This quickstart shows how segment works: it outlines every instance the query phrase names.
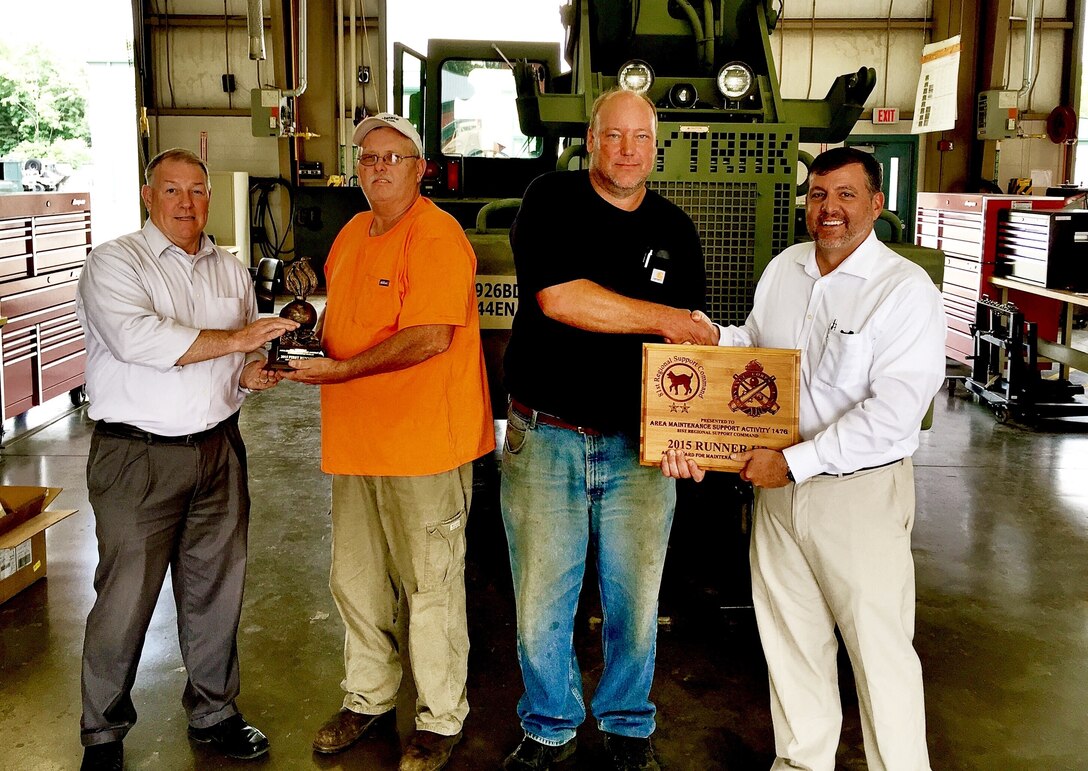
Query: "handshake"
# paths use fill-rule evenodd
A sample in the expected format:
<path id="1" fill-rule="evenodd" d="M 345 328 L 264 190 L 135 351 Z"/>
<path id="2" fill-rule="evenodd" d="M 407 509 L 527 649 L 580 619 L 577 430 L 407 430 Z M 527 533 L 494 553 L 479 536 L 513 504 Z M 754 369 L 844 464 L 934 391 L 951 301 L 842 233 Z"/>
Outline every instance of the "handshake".
<path id="1" fill-rule="evenodd" d="M 720 329 L 701 311 L 697 310 L 689 312 L 682 309 L 674 309 L 669 318 L 663 336 L 666 342 L 675 344 L 718 345 L 720 337 Z"/>

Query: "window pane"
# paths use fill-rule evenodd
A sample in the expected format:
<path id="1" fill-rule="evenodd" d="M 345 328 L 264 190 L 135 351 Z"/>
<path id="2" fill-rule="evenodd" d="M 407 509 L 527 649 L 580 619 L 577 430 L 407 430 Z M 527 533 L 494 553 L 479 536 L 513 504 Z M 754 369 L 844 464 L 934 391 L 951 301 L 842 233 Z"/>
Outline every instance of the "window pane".
<path id="1" fill-rule="evenodd" d="M 450 60 L 443 63 L 442 70 L 441 145 L 443 154 L 473 157 L 519 158 L 533 158 L 540 156 L 542 139 L 525 137 L 520 131 L 515 100 L 516 91 L 513 73 L 505 63 L 479 60 Z"/>

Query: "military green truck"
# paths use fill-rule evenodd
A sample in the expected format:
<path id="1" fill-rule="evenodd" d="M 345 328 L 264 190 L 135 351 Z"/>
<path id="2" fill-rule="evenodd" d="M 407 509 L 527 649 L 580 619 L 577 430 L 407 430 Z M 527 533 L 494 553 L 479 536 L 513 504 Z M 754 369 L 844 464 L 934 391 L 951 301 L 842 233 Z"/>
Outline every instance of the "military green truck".
<path id="1" fill-rule="evenodd" d="M 496 419 L 506 414 L 501 362 L 519 300 L 508 229 L 528 182 L 547 171 L 581 167 L 585 132 L 592 103 L 601 92 L 617 86 L 643 92 L 658 106 L 657 162 L 648 184 L 690 214 L 701 236 L 706 264 L 709 314 L 718 322 L 741 323 L 748 314 L 756 282 L 772 257 L 806 233 L 796 204 L 808 174 L 799 144 L 844 142 L 875 85 L 875 72 L 867 67 L 839 76 L 822 99 L 783 99 L 769 45 L 781 5 L 770 0 L 570 0 L 559 8 L 565 32 L 564 45 L 509 41 L 430 40 L 425 54 L 394 44 L 394 112 L 409 117 L 420 131 L 427 163 L 423 192 L 457 217 L 467 231 L 478 258 L 477 292 L 483 340 Z M 735 475 L 719 473 L 700 486 L 682 486 L 673 543 L 690 563 L 708 565 L 708 580 L 737 594 L 732 603 L 747 604 L 746 547 L 752 488 Z M 944 261 L 939 252 L 901 244 L 900 248 L 938 272 Z M 685 532 L 684 511 L 705 525 Z"/>
<path id="2" fill-rule="evenodd" d="M 755 283 L 772 257 L 794 241 L 796 197 L 806 174 L 798 150 L 799 142 L 840 142 L 846 138 L 875 84 L 874 70 L 867 68 L 840 76 L 822 100 L 782 99 L 769 42 L 779 16 L 770 0 L 573 0 L 559 8 L 565 31 L 565 45 L 506 41 L 430 40 L 426 56 L 397 43 L 394 47 L 394 111 L 410 118 L 420 131 L 428 163 L 423 192 L 455 215 L 468 230 L 479 260 L 477 291 L 495 407 L 502 407 L 501 358 L 517 302 L 513 263 L 506 230 L 519 198 L 532 178 L 556 168 L 575 168 L 582 162 L 585 131 L 591 106 L 601 92 L 617 86 L 643 92 L 659 107 L 657 162 L 648 184 L 688 212 L 700 232 L 706 260 L 709 314 L 717 321 L 739 323 L 748 314 Z"/>

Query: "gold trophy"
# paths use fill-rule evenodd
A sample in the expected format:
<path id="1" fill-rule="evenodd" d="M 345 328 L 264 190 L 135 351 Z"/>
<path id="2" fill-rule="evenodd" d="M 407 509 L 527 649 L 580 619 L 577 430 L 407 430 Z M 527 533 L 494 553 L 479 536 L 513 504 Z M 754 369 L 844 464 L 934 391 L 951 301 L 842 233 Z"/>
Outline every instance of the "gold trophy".
<path id="1" fill-rule="evenodd" d="M 291 359 L 299 359 L 323 357 L 320 339 L 314 332 L 318 317 L 317 309 L 305 299 L 317 288 L 318 278 L 307 257 L 299 257 L 285 267 L 284 286 L 295 299 L 286 305 L 278 315 L 299 322 L 299 327 L 282 335 L 271 342 L 267 368 L 283 370 L 294 369 L 287 363 Z"/>

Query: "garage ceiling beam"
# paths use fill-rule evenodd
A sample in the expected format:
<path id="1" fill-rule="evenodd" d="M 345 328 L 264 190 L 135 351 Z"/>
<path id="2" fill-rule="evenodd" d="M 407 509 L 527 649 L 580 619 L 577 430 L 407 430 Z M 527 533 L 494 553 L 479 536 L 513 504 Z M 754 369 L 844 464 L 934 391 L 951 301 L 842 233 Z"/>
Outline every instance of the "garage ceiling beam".
<path id="1" fill-rule="evenodd" d="M 243 15 L 231 15 L 226 17 L 222 15 L 200 14 L 156 14 L 145 17 L 145 23 L 151 27 L 172 27 L 203 28 L 210 27 L 221 28 L 225 23 L 231 27 L 247 27 L 247 17 Z M 270 29 L 272 25 L 270 17 L 265 16 L 263 20 L 265 29 Z"/>
<path id="2" fill-rule="evenodd" d="M 780 19 L 776 29 L 781 29 L 785 31 L 806 31 L 814 29 L 820 31 L 867 30 L 873 29 L 882 30 L 890 29 L 895 30 L 930 30 L 934 27 L 931 19 L 889 19 L 871 18 L 819 18 L 813 19 L 798 18 Z"/>

